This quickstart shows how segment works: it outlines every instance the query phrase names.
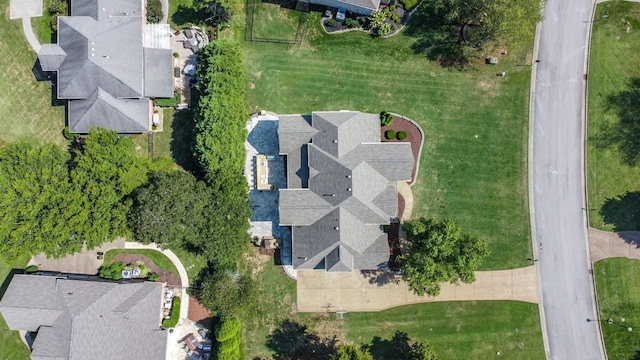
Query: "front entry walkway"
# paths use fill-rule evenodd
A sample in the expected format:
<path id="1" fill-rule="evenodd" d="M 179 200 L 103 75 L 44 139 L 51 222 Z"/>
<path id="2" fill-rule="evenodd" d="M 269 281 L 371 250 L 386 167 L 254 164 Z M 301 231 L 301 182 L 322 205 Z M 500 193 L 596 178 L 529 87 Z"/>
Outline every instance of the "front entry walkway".
<path id="1" fill-rule="evenodd" d="M 476 272 L 476 281 L 472 284 L 464 284 L 458 285 L 444 284 L 438 297 L 418 296 L 408 289 L 407 284 L 398 277 L 385 273 L 370 273 L 357 271 L 340 273 L 330 273 L 318 270 L 298 270 L 297 275 L 297 310 L 302 312 L 371 311 L 378 311 L 403 305 L 427 302 L 446 301 L 493 300 L 513 300 L 534 303 L 539 303 L 537 275 L 535 265 L 530 267 L 499 271 L 490 271 Z"/>

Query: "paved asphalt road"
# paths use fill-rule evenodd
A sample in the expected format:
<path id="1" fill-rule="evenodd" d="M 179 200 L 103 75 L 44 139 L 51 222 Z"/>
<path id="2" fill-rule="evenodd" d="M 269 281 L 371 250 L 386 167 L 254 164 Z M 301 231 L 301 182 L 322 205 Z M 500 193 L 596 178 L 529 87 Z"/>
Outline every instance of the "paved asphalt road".
<path id="1" fill-rule="evenodd" d="M 547 0 L 544 12 L 544 19 L 540 29 L 539 48 L 536 65 L 536 81 L 534 91 L 533 161 L 532 185 L 536 242 L 543 309 L 543 321 L 548 339 L 547 358 L 555 360 L 573 360 L 604 359 L 597 322 L 586 322 L 588 318 L 596 318 L 587 242 L 584 204 L 583 155 L 583 99 L 585 88 L 585 53 L 593 3 L 588 0 Z"/>

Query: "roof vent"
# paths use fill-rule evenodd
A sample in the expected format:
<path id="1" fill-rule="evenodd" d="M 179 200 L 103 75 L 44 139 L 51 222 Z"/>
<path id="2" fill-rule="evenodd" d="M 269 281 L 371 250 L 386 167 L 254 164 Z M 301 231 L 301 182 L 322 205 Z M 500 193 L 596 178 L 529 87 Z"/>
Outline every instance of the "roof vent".
<path id="1" fill-rule="evenodd" d="M 351 192 L 352 190 L 352 188 L 350 187 L 346 189 L 348 190 L 347 191 Z"/>
<path id="2" fill-rule="evenodd" d="M 340 228 L 337 226 L 333 228 L 335 229 L 333 230 L 339 231 Z"/>
<path id="3" fill-rule="evenodd" d="M 339 140 L 335 139 L 334 138 L 333 143 L 338 143 L 338 141 Z"/>
<path id="4" fill-rule="evenodd" d="M 350 175 L 345 176 L 350 179 L 352 176 Z"/>

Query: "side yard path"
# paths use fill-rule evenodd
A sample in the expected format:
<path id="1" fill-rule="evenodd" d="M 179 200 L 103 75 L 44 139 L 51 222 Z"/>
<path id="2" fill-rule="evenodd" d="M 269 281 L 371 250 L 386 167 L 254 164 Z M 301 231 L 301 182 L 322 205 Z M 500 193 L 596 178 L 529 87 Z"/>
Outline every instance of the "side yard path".
<path id="1" fill-rule="evenodd" d="M 533 265 L 527 267 L 509 270 L 476 272 L 476 281 L 471 284 L 462 284 L 458 285 L 444 284 L 440 295 L 436 297 L 424 296 L 416 296 L 399 276 L 387 273 L 371 272 L 331 273 L 310 270 L 297 272 L 297 310 L 302 312 L 343 311 L 378 311 L 404 305 L 427 302 L 476 300 L 513 300 L 534 303 L 539 303 L 538 285 L 536 269 Z"/>
<path id="2" fill-rule="evenodd" d="M 181 321 L 188 319 L 189 303 L 189 297 L 187 291 L 189 284 L 188 276 L 185 268 L 180 260 L 171 250 L 159 248 L 156 244 L 144 244 L 136 242 L 125 242 L 124 249 L 151 249 L 156 250 L 162 253 L 170 259 L 176 267 L 179 273 L 181 282 L 181 297 L 180 320 Z"/>
<path id="3" fill-rule="evenodd" d="M 607 258 L 618 257 L 623 257 L 635 259 L 640 259 L 640 231 L 608 232 L 592 228 L 588 228 L 588 235 L 591 259 L 592 262 Z"/>

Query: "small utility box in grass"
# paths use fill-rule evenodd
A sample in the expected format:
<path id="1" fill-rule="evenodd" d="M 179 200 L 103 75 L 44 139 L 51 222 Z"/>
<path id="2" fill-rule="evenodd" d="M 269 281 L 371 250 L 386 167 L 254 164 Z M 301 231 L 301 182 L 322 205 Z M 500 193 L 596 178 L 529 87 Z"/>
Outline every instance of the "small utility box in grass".
<path id="1" fill-rule="evenodd" d="M 498 63 L 498 57 L 490 57 L 486 59 L 486 64 L 495 65 L 499 64 Z"/>

